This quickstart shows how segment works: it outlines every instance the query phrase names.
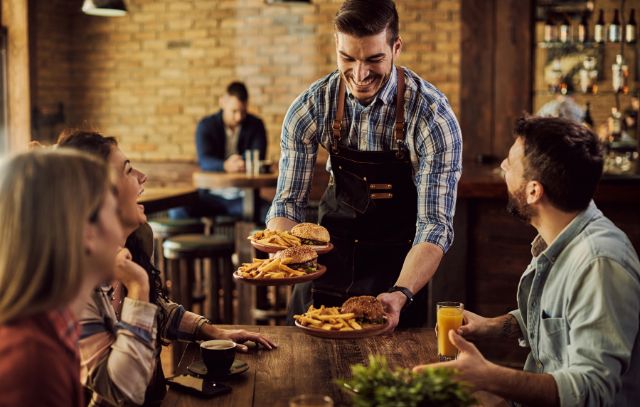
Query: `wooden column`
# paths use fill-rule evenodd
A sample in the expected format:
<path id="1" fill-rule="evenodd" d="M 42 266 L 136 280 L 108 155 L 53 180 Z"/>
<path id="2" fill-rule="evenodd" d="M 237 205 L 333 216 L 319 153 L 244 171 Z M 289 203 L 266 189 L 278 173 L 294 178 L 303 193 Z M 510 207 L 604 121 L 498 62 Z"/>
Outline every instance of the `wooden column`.
<path id="1" fill-rule="evenodd" d="M 25 150 L 31 137 L 31 114 L 29 68 L 28 6 L 28 0 L 2 0 L 2 25 L 7 28 L 7 103 L 8 119 L 7 146 L 9 151 L 16 151 Z"/>

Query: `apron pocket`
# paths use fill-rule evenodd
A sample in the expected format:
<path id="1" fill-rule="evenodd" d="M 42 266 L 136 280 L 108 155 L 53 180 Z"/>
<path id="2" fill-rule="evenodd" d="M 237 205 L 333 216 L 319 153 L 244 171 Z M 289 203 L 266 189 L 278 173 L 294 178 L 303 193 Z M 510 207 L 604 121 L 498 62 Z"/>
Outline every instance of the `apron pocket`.
<path id="1" fill-rule="evenodd" d="M 338 201 L 343 203 L 361 214 L 365 214 L 370 204 L 369 191 L 369 186 L 367 182 L 356 174 L 345 170 L 338 170 L 337 174 L 335 178 L 336 182 L 336 196 Z"/>

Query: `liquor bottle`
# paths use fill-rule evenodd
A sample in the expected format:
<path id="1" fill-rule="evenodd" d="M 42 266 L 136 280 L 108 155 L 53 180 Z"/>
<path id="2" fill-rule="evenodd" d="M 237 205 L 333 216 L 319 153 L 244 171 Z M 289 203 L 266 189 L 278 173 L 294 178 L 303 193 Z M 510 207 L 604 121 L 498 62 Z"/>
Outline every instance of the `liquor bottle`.
<path id="1" fill-rule="evenodd" d="M 619 10 L 615 9 L 614 13 L 614 17 L 611 23 L 608 28 L 608 36 L 609 42 L 616 43 L 621 41 L 621 27 L 619 15 Z"/>
<path id="2" fill-rule="evenodd" d="M 635 43 L 636 41 L 637 26 L 635 18 L 635 9 L 631 9 L 630 14 L 629 20 L 625 26 L 625 39 L 627 43 Z"/>
<path id="3" fill-rule="evenodd" d="M 582 16 L 580 22 L 578 26 L 577 38 L 578 42 L 583 43 L 588 42 L 589 38 L 588 33 L 588 19 L 587 12 L 585 12 Z"/>
<path id="4" fill-rule="evenodd" d="M 622 55 L 618 54 L 615 59 L 615 62 L 612 66 L 612 84 L 614 92 L 620 93 L 627 94 L 629 90 L 628 83 L 629 70 L 627 65 Z"/>
<path id="5" fill-rule="evenodd" d="M 544 31 L 544 42 L 548 43 L 555 42 L 557 39 L 557 35 L 555 23 L 553 19 L 550 14 L 548 14 L 545 20 Z"/>
<path id="6" fill-rule="evenodd" d="M 590 102 L 586 102 L 586 108 L 583 120 L 583 123 L 592 129 L 594 128 L 594 124 L 593 119 L 591 113 Z"/>
<path id="7" fill-rule="evenodd" d="M 611 115 L 609 121 L 610 141 L 617 141 L 621 138 L 622 132 L 622 115 L 616 107 L 611 107 Z"/>
<path id="8" fill-rule="evenodd" d="M 569 42 L 570 38 L 570 33 L 571 27 L 570 22 L 567 16 L 565 15 L 564 15 L 560 26 L 559 35 L 560 42 L 565 43 Z"/>
<path id="9" fill-rule="evenodd" d="M 594 41 L 597 43 L 603 43 L 604 41 L 604 30 L 605 24 L 604 17 L 604 13 L 603 9 L 600 9 L 599 14 L 599 16 L 595 26 L 594 33 Z"/>

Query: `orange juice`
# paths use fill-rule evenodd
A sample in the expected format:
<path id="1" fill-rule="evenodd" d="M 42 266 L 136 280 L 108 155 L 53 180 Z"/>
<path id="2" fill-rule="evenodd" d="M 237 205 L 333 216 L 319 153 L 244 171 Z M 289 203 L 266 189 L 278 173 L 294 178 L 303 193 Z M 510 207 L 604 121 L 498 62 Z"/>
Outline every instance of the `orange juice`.
<path id="1" fill-rule="evenodd" d="M 460 303 L 445 303 L 450 305 L 441 305 L 441 302 L 437 306 L 437 320 L 438 330 L 437 334 L 438 344 L 438 355 L 448 359 L 455 359 L 458 351 L 456 347 L 451 343 L 448 337 L 448 333 L 450 329 L 457 330 L 462 325 L 463 315 L 463 305 Z"/>

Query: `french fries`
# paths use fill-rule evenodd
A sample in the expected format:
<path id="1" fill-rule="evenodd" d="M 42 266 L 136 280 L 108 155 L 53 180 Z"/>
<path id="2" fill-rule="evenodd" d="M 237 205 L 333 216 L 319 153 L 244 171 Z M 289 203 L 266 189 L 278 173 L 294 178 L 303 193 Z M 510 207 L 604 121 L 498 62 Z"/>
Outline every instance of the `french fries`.
<path id="1" fill-rule="evenodd" d="M 355 315 L 352 313 L 340 313 L 339 307 L 328 307 L 322 306 L 319 308 L 315 308 L 312 304 L 307 311 L 307 312 L 302 315 L 294 315 L 294 319 L 300 324 L 306 327 L 331 331 L 346 331 L 361 330 L 362 326 L 355 320 Z"/>
<path id="2" fill-rule="evenodd" d="M 306 275 L 305 271 L 299 271 L 291 268 L 286 265 L 290 263 L 292 259 L 290 258 L 286 258 L 282 259 L 255 259 L 250 263 L 244 263 L 237 271 L 238 275 L 243 278 L 256 279 L 273 279 L 297 277 Z"/>
<path id="3" fill-rule="evenodd" d="M 283 249 L 301 245 L 301 241 L 298 237 L 294 236 L 288 231 L 278 231 L 267 229 L 256 232 L 252 235 L 248 237 L 249 240 L 267 246 Z"/>

